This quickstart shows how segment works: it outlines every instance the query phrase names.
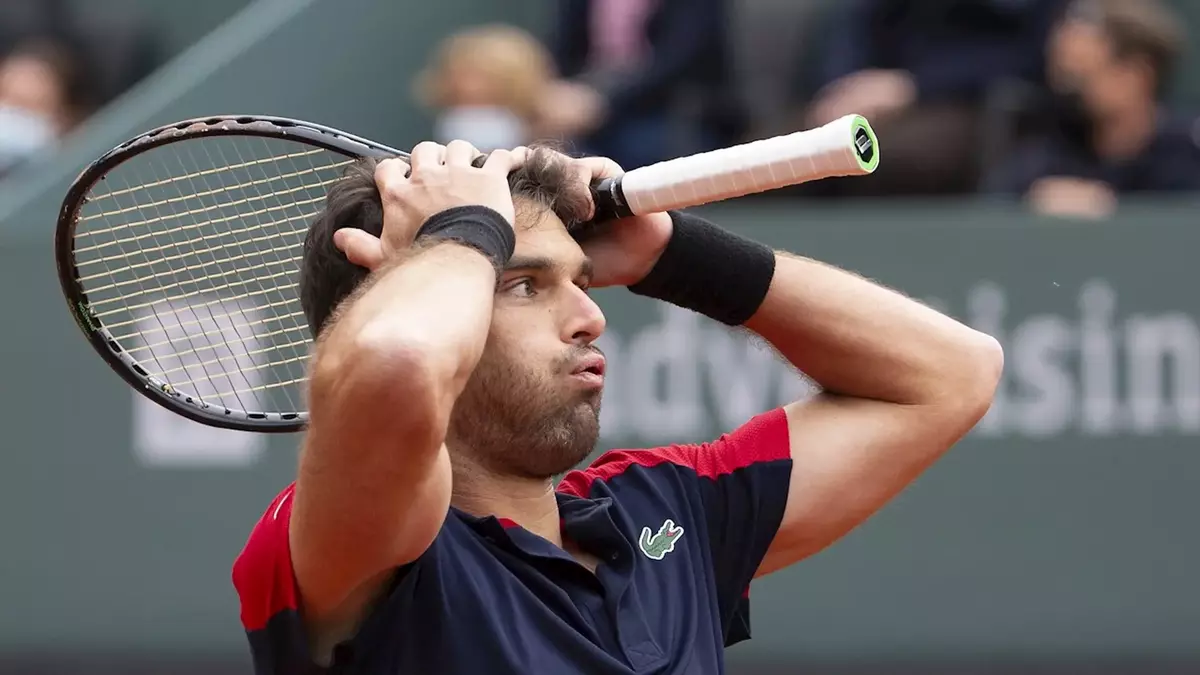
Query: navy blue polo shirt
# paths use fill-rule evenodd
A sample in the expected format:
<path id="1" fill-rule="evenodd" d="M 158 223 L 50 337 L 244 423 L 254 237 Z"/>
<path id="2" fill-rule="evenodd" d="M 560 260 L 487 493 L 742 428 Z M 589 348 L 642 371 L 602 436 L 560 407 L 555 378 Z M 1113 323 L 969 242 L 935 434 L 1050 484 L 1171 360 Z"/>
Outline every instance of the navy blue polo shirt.
<path id="1" fill-rule="evenodd" d="M 351 640 L 335 649 L 333 667 L 325 671 L 312 665 L 297 608 L 297 592 L 288 545 L 292 487 L 279 494 L 254 528 L 232 571 L 257 675 L 351 673 L 368 675 L 617 674 L 714 675 L 724 672 L 724 647 L 749 638 L 749 586 L 779 527 L 786 503 L 791 470 L 787 421 L 783 409 L 775 409 L 710 443 L 607 452 L 586 469 L 568 474 L 557 489 L 563 537 L 601 560 L 594 574 L 548 541 L 503 518 L 473 516 L 453 508 L 425 554 L 397 570 L 390 588 Z"/>

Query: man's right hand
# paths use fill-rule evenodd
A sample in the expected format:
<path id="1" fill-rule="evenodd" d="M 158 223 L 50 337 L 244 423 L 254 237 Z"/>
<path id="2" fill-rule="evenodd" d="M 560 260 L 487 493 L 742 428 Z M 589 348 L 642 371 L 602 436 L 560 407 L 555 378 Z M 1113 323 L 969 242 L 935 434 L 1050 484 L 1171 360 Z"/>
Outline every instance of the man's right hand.
<path id="1" fill-rule="evenodd" d="M 422 224 L 436 213 L 459 206 L 480 205 L 496 210 L 511 224 L 515 221 L 515 212 L 507 180 L 508 174 L 516 165 L 514 154 L 506 150 L 493 151 L 480 169 L 471 165 L 480 152 L 466 141 L 455 140 L 444 146 L 431 142 L 423 142 L 414 147 L 409 160 L 387 159 L 376 165 L 375 178 L 382 199 L 383 213 L 382 236 L 377 238 L 358 228 L 344 228 L 334 233 L 334 243 L 354 264 L 373 270 L 400 252 L 409 248 Z"/>

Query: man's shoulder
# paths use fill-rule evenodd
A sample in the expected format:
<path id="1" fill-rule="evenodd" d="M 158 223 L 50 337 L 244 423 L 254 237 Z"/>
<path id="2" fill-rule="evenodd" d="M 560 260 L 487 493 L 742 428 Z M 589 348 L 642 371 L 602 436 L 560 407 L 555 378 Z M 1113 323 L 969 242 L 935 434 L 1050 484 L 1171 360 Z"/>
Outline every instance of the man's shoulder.
<path id="1" fill-rule="evenodd" d="M 683 469 L 693 477 L 714 478 L 755 463 L 787 458 L 789 442 L 786 414 L 782 408 L 775 408 L 750 419 L 746 423 L 710 442 L 687 444 L 675 444 L 639 449 L 615 449 L 606 452 L 585 468 L 568 473 L 560 483 L 559 491 L 586 497 L 596 482 L 606 483 L 633 473 L 643 476 L 663 475 Z"/>
<path id="2" fill-rule="evenodd" d="M 295 486 L 293 481 L 277 493 L 260 514 L 251 529 L 246 543 L 248 548 L 253 548 L 256 543 L 266 537 L 274 540 L 278 538 L 280 532 L 286 532 L 289 525 Z"/>
<path id="3" fill-rule="evenodd" d="M 278 492 L 258 516 L 248 536 L 247 545 L 251 545 L 258 539 L 271 534 L 287 530 L 290 518 L 296 484 L 292 482 Z"/>
<path id="4" fill-rule="evenodd" d="M 241 618 L 246 631 L 263 629 L 273 617 L 288 611 L 296 611 L 297 589 L 293 574 L 288 539 L 288 530 L 295 486 L 293 482 L 278 493 L 265 509 L 251 530 L 243 547 L 233 563 L 232 580 L 241 602 Z"/>

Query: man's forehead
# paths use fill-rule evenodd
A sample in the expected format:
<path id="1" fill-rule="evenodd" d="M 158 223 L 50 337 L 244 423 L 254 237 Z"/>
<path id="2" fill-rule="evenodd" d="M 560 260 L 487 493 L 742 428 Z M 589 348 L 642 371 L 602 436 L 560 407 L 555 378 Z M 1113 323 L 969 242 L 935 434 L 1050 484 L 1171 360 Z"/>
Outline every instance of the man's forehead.
<path id="1" fill-rule="evenodd" d="M 519 266 L 538 267 L 560 267 L 572 274 L 589 265 L 589 261 L 577 242 L 572 238 L 563 222 L 551 213 L 546 213 L 542 218 L 521 223 L 515 228 L 516 242 L 513 259 L 518 265 L 509 264 L 510 268 Z M 537 262 L 531 266 L 524 263 Z"/>
<path id="2" fill-rule="evenodd" d="M 579 246 L 570 235 L 564 223 L 554 213 L 544 210 L 539 213 L 522 213 L 518 210 L 517 224 L 514 230 L 516 237 L 516 251 L 535 250 L 543 254 L 555 249 L 566 251 L 572 249 L 579 251 Z"/>

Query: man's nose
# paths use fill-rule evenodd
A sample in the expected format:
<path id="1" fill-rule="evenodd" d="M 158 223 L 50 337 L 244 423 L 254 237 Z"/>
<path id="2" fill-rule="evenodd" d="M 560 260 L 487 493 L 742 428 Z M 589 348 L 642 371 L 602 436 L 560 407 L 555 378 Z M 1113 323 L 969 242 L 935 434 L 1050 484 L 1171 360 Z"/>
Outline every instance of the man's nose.
<path id="1" fill-rule="evenodd" d="M 606 328 L 606 319 L 601 309 L 596 303 L 583 289 L 573 286 L 569 292 L 569 305 L 564 337 L 570 342 L 588 344 L 600 337 Z"/>

